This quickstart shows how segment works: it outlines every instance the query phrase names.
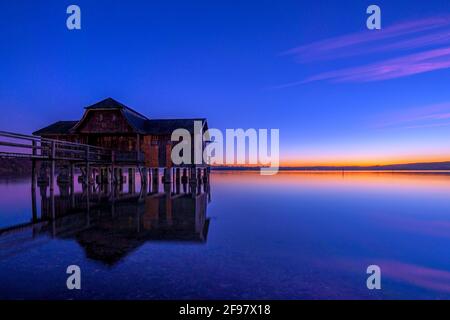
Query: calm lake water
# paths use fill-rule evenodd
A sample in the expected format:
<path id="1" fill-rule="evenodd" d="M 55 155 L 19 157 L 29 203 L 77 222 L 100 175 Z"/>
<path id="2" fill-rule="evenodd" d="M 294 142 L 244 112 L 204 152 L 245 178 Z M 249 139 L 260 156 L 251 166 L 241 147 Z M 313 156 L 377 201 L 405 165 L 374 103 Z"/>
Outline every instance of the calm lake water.
<path id="1" fill-rule="evenodd" d="M 439 173 L 309 173 L 287 172 L 272 176 L 263 176 L 250 172 L 216 172 L 211 174 L 210 192 L 202 191 L 194 197 L 182 194 L 136 195 L 124 190 L 122 195 L 113 199 L 94 194 L 88 199 L 77 182 L 73 196 L 65 189 L 56 188 L 55 211 L 49 210 L 50 197 L 47 190 L 37 190 L 34 224 L 26 224 L 33 220 L 32 199 L 29 180 L 0 180 L 0 299 L 11 299 L 337 299 L 341 298 L 364 299 L 450 299 L 450 175 Z M 373 264 L 380 266 L 382 274 L 382 289 L 370 291 L 366 286 L 366 267 Z M 69 291 L 66 287 L 66 268 L 70 265 L 80 265 L 82 276 L 82 289 Z M 56 220 L 47 220 L 54 213 Z"/>

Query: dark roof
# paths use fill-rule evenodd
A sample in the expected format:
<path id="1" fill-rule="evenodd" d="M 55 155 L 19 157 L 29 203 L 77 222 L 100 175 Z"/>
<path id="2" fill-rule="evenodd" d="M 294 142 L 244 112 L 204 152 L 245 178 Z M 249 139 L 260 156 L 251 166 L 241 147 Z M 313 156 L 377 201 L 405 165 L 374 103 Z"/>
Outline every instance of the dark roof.
<path id="1" fill-rule="evenodd" d="M 115 109 L 120 110 L 129 123 L 136 131 L 140 133 L 144 133 L 143 130 L 145 123 L 145 121 L 149 119 L 145 116 L 123 104 L 111 98 L 107 98 L 88 107 L 85 107 L 86 110 L 111 109 Z"/>
<path id="2" fill-rule="evenodd" d="M 33 132 L 33 135 L 38 135 L 38 136 L 42 135 L 61 134 L 69 134 L 71 129 L 79 122 L 77 121 L 59 121 L 37 131 Z"/>
<path id="3" fill-rule="evenodd" d="M 185 129 L 192 133 L 194 132 L 194 121 L 201 121 L 203 126 L 207 119 L 201 118 L 197 119 L 155 119 L 146 121 L 144 131 L 148 134 L 159 135 L 157 134 L 164 135 L 171 134 L 174 130 L 179 129 Z"/>
<path id="4" fill-rule="evenodd" d="M 127 111 L 129 113 L 142 118 L 147 119 L 149 119 L 147 117 L 143 115 L 131 108 L 121 103 L 114 99 L 109 97 L 101 101 L 87 107 L 85 107 L 86 110 L 99 109 L 123 109 Z"/>
<path id="5" fill-rule="evenodd" d="M 119 102 L 111 98 L 108 98 L 85 108 L 88 112 L 90 110 L 109 109 L 120 110 L 129 123 L 137 133 L 157 135 L 168 135 L 178 128 L 185 129 L 192 133 L 194 132 L 194 121 L 201 121 L 207 130 L 206 118 L 182 119 L 150 119 Z M 34 135 L 57 134 L 68 134 L 74 132 L 81 123 L 84 118 L 79 121 L 59 121 L 45 128 L 39 130 L 33 133 Z"/>

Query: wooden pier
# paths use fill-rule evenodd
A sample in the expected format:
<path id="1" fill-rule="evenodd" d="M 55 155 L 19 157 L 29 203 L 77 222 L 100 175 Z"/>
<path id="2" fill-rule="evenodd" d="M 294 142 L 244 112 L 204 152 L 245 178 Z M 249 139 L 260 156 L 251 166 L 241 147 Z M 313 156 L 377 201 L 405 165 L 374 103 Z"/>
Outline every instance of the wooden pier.
<path id="1" fill-rule="evenodd" d="M 37 185 L 45 185 L 50 187 L 50 194 L 54 192 L 55 182 L 68 181 L 72 185 L 78 172 L 78 179 L 88 191 L 97 185 L 109 185 L 110 190 L 114 190 L 118 186 L 124 185 L 127 176 L 130 193 L 134 193 L 136 175 L 140 177 L 141 188 L 151 193 L 159 193 L 160 184 L 172 186 L 174 192 L 180 192 L 182 185 L 189 185 L 190 193 L 195 196 L 195 190 L 208 182 L 210 171 L 208 167 L 185 166 L 179 167 L 147 167 L 139 152 L 125 152 L 84 144 L 45 138 L 9 132 L 0 131 L 0 158 L 12 158 L 28 159 L 32 162 L 32 190 L 36 189 Z"/>

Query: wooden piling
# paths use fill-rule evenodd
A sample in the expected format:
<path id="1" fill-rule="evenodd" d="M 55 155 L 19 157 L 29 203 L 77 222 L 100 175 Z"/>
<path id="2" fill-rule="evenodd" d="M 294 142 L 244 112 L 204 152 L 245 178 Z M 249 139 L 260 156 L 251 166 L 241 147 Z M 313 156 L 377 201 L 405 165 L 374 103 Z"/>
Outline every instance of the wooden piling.
<path id="1" fill-rule="evenodd" d="M 159 193 L 159 169 L 157 168 L 153 168 L 152 179 L 152 185 L 153 183 L 152 189 L 152 193 Z"/>
<path id="2" fill-rule="evenodd" d="M 128 191 L 130 193 L 135 193 L 135 169 L 133 168 L 129 168 L 128 171 L 128 186 L 129 184 Z"/>

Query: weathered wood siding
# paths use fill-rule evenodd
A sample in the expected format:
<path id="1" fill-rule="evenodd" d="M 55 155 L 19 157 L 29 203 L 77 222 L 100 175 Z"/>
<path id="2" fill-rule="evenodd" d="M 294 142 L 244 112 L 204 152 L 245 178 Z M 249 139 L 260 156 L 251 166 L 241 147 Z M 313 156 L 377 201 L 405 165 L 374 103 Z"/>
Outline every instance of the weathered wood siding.
<path id="1" fill-rule="evenodd" d="M 136 151 L 136 147 L 137 139 L 136 135 L 118 135 L 120 134 L 114 135 L 109 134 L 103 135 L 97 135 L 91 134 L 88 138 L 89 144 L 110 149 L 120 151 L 128 151 L 126 152 Z"/>
<path id="2" fill-rule="evenodd" d="M 127 121 L 119 110 L 88 110 L 81 124 L 77 127 L 77 132 L 82 133 L 88 134 L 95 133 L 118 133 L 123 134 L 130 133 L 130 134 L 134 132 L 133 128 L 129 125 Z"/>
<path id="3" fill-rule="evenodd" d="M 172 167 L 171 154 L 172 146 L 170 141 L 170 137 L 166 136 L 157 136 L 147 135 L 142 138 L 143 142 L 141 149 L 144 153 L 145 157 L 145 163 L 147 167 Z"/>
<path id="4" fill-rule="evenodd" d="M 144 152 L 145 158 L 145 163 L 147 167 L 158 167 L 158 152 L 157 137 L 151 136 L 152 135 L 147 135 L 142 139 L 143 143 L 142 148 L 141 150 Z"/>

